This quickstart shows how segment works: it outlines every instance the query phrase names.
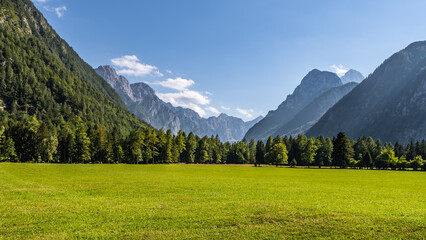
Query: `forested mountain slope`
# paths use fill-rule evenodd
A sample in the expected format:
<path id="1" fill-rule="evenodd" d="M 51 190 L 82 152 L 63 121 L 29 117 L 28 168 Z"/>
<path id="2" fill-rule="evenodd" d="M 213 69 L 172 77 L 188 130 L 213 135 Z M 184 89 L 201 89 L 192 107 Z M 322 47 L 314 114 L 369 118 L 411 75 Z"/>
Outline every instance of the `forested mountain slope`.
<path id="1" fill-rule="evenodd" d="M 368 77 L 352 91 L 343 98 L 324 115 L 307 133 L 309 136 L 316 136 L 320 134 L 327 136 L 331 136 L 342 130 L 353 138 L 361 136 L 371 136 L 375 138 L 379 138 L 383 141 L 397 141 L 406 143 L 412 140 L 420 140 L 426 137 L 426 41 L 412 43 L 404 49 L 394 54 L 376 69 L 373 74 Z"/>
<path id="2" fill-rule="evenodd" d="M 121 132 L 130 132 L 130 129 L 136 126 L 148 126 L 127 110 L 123 102 L 113 88 L 105 81 L 86 63 L 76 53 L 52 28 L 40 12 L 36 9 L 30 0 L 0 0 L 0 99 L 4 103 L 6 112 L 2 115 L 9 113 L 9 117 L 17 119 L 20 115 L 32 115 L 49 125 L 56 126 L 64 122 L 70 122 L 75 120 L 76 116 L 80 117 L 85 125 L 92 126 L 103 124 L 108 131 L 117 126 Z"/>

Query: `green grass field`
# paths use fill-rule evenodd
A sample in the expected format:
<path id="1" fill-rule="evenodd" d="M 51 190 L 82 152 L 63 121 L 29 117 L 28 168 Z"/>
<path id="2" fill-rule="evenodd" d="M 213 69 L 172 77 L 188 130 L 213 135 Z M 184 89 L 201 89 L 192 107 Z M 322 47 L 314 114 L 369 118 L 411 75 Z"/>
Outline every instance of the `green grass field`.
<path id="1" fill-rule="evenodd" d="M 336 239 L 349 238 L 372 238 L 391 239 L 400 238 L 421 239 L 426 237 L 426 172 L 323 169 L 316 169 L 234 166 L 194 165 L 60 165 L 38 164 L 6 164 L 0 164 L 0 238 L 10 238 L 25 239 L 29 238 L 52 239 L 87 238 L 135 238 L 142 239 L 167 238 L 218 239 L 328 238 Z"/>

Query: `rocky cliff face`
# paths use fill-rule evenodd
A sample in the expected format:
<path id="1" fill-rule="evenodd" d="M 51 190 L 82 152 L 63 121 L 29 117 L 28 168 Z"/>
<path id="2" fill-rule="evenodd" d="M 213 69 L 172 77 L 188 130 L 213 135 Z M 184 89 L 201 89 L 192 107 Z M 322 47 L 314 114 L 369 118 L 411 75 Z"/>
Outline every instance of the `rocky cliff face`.
<path id="1" fill-rule="evenodd" d="M 130 111 L 138 117 L 158 129 L 162 128 L 169 129 L 176 134 L 182 126 L 179 119 L 170 108 L 169 106 L 156 96 L 155 91 L 148 85 L 144 83 L 140 83 L 130 84 L 126 78 L 117 74 L 114 68 L 110 66 L 101 66 L 94 70 L 112 86 L 123 100 Z"/>
<path id="2" fill-rule="evenodd" d="M 113 68 L 109 66 L 102 66 L 98 68 L 97 67 L 96 71 L 99 75 L 103 77 L 117 92 L 120 96 L 122 95 L 134 100 L 134 99 L 130 85 L 126 78 L 119 76 Z"/>
<path id="3" fill-rule="evenodd" d="M 196 112 L 188 108 L 174 107 L 170 103 L 166 103 L 157 97 L 154 90 L 148 85 L 144 83 L 138 83 L 130 84 L 126 78 L 117 74 L 114 68 L 110 66 L 100 66 L 95 71 L 101 76 L 115 89 L 126 104 L 130 111 L 140 118 L 158 129 L 162 128 L 171 130 L 175 134 L 181 129 L 187 133 L 192 132 L 197 135 L 204 136 L 218 135 L 222 140 L 231 142 L 241 140 L 248 129 L 261 119 L 259 118 L 249 122 L 245 122 L 241 119 L 223 114 L 217 117 L 203 118 L 199 116 Z"/>
<path id="4" fill-rule="evenodd" d="M 359 85 L 344 97 L 323 116 L 306 134 L 313 136 L 321 134 L 327 136 L 332 136 L 336 134 L 340 131 L 343 131 L 353 138 L 361 136 L 371 136 L 374 138 L 379 138 L 383 141 L 397 141 L 406 143 L 412 140 L 420 140 L 426 137 L 426 42 L 417 42 L 410 45 L 406 48 L 390 57 L 367 78 Z"/>
<path id="5" fill-rule="evenodd" d="M 252 127 L 245 136 L 248 139 L 254 138 L 255 139 L 265 139 L 270 136 L 278 134 L 283 134 L 278 130 L 290 121 L 305 107 L 313 100 L 323 93 L 332 88 L 343 85 L 341 79 L 334 73 L 314 69 L 307 74 L 302 80 L 300 85 L 294 90 L 293 94 L 287 96 L 287 98 L 284 102 L 280 104 L 277 110 L 269 112 L 266 117 Z"/>

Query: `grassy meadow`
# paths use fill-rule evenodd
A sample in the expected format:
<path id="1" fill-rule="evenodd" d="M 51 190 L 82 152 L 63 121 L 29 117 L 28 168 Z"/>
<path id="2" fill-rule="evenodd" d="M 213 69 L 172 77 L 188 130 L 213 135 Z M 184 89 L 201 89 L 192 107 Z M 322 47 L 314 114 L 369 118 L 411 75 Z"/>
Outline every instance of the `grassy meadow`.
<path id="1" fill-rule="evenodd" d="M 182 239 L 218 238 L 231 239 L 323 238 L 339 239 L 348 238 L 363 239 L 367 238 L 392 239 L 398 238 L 421 239 L 426 237 L 426 172 L 394 171 L 289 168 L 206 165 L 86 165 L 20 164 L 2 163 L 0 169 L 0 239 L 73 239 L 78 238 L 91 239 L 126 238 L 149 239 Z"/>

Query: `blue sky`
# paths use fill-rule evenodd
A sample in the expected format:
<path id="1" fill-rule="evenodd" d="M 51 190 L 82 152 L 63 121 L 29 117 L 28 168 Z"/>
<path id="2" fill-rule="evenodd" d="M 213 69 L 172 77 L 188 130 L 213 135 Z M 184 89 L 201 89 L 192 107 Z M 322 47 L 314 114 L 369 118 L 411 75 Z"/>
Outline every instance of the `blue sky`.
<path id="1" fill-rule="evenodd" d="M 220 111 L 248 120 L 275 109 L 290 94 L 308 72 L 315 68 L 334 72 L 333 65 L 356 69 L 366 76 L 393 53 L 405 47 L 412 42 L 426 39 L 426 1 L 361 0 L 357 1 L 338 0 L 334 1 L 236 0 L 154 0 L 150 1 L 134 0 L 32 0 L 57 32 L 93 67 L 108 64 L 113 65 L 132 82 L 149 82 L 163 100 L 195 109 L 203 116 L 217 115 Z"/>

